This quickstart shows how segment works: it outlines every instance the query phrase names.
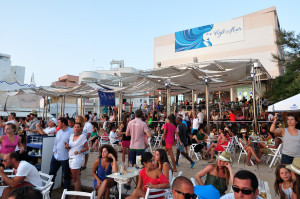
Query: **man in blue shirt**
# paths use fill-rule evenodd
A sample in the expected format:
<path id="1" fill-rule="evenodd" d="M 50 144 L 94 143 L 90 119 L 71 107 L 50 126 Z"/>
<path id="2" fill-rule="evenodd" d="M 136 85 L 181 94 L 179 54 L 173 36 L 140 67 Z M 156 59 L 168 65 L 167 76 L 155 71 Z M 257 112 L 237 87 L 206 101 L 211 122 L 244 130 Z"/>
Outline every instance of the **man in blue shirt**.
<path id="1" fill-rule="evenodd" d="M 74 131 L 74 130 L 68 126 L 68 120 L 65 118 L 62 118 L 62 117 L 58 119 L 58 126 L 60 130 L 56 133 L 56 137 L 54 143 L 53 154 L 50 165 L 50 170 L 49 175 L 53 175 L 54 176 L 52 180 L 54 182 L 55 182 L 55 178 L 58 170 L 62 165 L 62 170 L 64 177 L 64 189 L 68 189 L 70 187 L 71 179 L 71 175 L 69 165 L 69 158 L 68 151 L 65 147 L 65 143 L 69 143 L 69 139 L 72 133 L 73 135 Z"/>

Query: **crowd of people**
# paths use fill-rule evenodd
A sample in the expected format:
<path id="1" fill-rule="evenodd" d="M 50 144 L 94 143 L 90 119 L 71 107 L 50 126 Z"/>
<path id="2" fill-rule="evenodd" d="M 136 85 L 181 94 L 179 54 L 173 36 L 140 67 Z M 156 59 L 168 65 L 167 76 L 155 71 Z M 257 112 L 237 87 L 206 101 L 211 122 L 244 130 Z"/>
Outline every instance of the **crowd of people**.
<path id="1" fill-rule="evenodd" d="M 287 115 L 287 128 L 277 128 L 279 116 L 277 113 L 271 117 L 265 115 L 266 121 L 271 120 L 272 124 L 262 121 L 260 136 L 263 141 L 258 144 L 253 141 L 253 134 L 248 123 L 238 122 L 237 112 L 232 108 L 224 112 L 223 122 L 220 122 L 219 113 L 211 112 L 212 123 L 206 123 L 204 116 L 204 112 L 200 109 L 193 112 L 184 110 L 183 106 L 172 114 L 168 115 L 157 107 L 153 111 L 141 108 L 134 112 L 123 112 L 118 124 L 115 109 L 109 109 L 108 113 L 98 118 L 96 114 L 91 113 L 73 118 L 68 117 L 52 118 L 47 122 L 47 128 L 44 121 L 38 120 L 36 111 L 32 111 L 30 115 L 26 118 L 18 120 L 15 113 L 11 113 L 6 121 L 0 121 L 0 142 L 1 146 L 0 156 L 3 160 L 3 167 L 16 169 L 15 177 L 10 179 L 1 167 L 0 175 L 5 183 L 9 186 L 3 193 L 3 197 L 7 197 L 15 189 L 21 187 L 41 187 L 41 182 L 38 171 L 33 165 L 26 161 L 26 138 L 33 135 L 50 136 L 55 136 L 55 139 L 49 174 L 54 176 L 53 181 L 55 180 L 57 172 L 62 166 L 63 178 L 63 187 L 70 190 L 71 180 L 74 184 L 74 190 L 81 191 L 80 172 L 86 168 L 90 152 L 98 152 L 99 156 L 94 162 L 92 172 L 94 180 L 94 188 L 97 192 L 97 198 L 109 198 L 110 187 L 114 186 L 115 182 L 107 175 L 118 172 L 118 152 L 122 152 L 121 159 L 122 164 L 133 166 L 137 164 L 136 157 L 140 155 L 143 168 L 140 173 L 136 189 L 129 198 L 137 198 L 145 196 L 147 188 L 163 189 L 170 187 L 174 174 L 177 170 L 179 157 L 182 156 L 190 162 L 190 168 L 194 167 L 195 163 L 188 154 L 188 147 L 193 144 L 195 153 L 202 152 L 202 159 L 211 159 L 206 167 L 195 173 L 195 178 L 199 185 L 212 185 L 223 198 L 239 198 L 243 195 L 249 198 L 258 198 L 258 185 L 256 176 L 248 171 L 234 172 L 231 166 L 232 159 L 231 154 L 226 151 L 226 147 L 237 136 L 240 143 L 247 152 L 246 164 L 251 166 L 254 157 L 254 164 L 260 164 L 263 154 L 273 153 L 271 149 L 275 149 L 282 145 L 282 154 L 281 163 L 275 171 L 276 179 L 273 190 L 282 198 L 299 198 L 300 174 L 300 131 L 298 127 L 298 118 L 294 115 Z M 186 197 L 193 198 L 192 189 L 181 189 L 174 181 L 172 189 L 173 197 L 178 198 Z M 156 142 L 155 137 L 161 135 L 159 146 L 153 153 L 149 152 L 149 146 Z M 175 178 L 184 182 L 182 186 L 190 186 L 187 178 Z M 226 194 L 230 183 L 234 194 Z M 131 189 L 130 184 L 125 184 L 124 188 Z M 173 148 L 176 144 L 176 151 L 174 155 Z M 208 124 L 212 130 L 207 132 Z M 205 182 L 201 179 L 206 176 Z"/>

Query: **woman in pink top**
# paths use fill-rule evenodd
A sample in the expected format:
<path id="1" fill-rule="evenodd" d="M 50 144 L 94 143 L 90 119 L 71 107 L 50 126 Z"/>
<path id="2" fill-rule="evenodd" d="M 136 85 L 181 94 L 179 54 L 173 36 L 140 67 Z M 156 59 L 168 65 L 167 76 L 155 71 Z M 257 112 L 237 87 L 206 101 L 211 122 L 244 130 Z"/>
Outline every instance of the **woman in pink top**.
<path id="1" fill-rule="evenodd" d="M 0 142 L 1 146 L 0 153 L 0 158 L 2 158 L 3 159 L 6 154 L 13 152 L 16 150 L 16 146 L 18 146 L 20 150 L 20 153 L 23 153 L 24 149 L 21 143 L 21 140 L 18 135 L 14 135 L 16 130 L 16 125 L 12 123 L 8 123 L 5 127 L 5 131 L 6 135 L 2 136 L 0 136 Z"/>
<path id="2" fill-rule="evenodd" d="M 164 132 L 162 136 L 162 140 L 165 140 L 165 149 L 169 154 L 171 158 L 173 166 L 173 171 L 176 172 L 177 172 L 177 168 L 176 167 L 174 155 L 172 149 L 173 144 L 175 137 L 175 132 L 178 139 L 180 144 L 181 144 L 181 142 L 178 135 L 177 129 L 175 125 L 175 118 L 174 114 L 170 114 L 168 117 L 164 126 Z"/>

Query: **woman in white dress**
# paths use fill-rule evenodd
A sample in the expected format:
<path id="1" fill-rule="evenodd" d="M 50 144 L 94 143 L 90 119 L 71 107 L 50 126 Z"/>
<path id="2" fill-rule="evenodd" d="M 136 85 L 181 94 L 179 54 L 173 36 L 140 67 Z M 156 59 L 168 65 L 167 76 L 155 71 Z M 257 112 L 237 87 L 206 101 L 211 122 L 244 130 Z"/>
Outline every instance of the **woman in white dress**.
<path id="1" fill-rule="evenodd" d="M 86 137 L 82 132 L 82 127 L 81 123 L 75 123 L 74 128 L 74 132 L 75 133 L 70 136 L 69 143 L 65 143 L 65 148 L 69 150 L 69 165 L 71 170 L 72 176 L 72 178 L 74 182 L 75 187 L 75 191 L 80 191 L 81 189 L 80 170 L 81 166 L 84 161 L 84 157 L 83 152 L 87 151 L 88 149 L 88 145 Z"/>

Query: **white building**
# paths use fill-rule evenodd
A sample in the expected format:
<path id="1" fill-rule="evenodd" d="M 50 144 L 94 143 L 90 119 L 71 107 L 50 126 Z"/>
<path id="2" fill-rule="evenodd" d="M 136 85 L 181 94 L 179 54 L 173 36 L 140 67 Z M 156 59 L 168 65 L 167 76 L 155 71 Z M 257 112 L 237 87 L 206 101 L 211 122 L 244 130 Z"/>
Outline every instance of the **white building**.
<path id="1" fill-rule="evenodd" d="M 79 74 L 79 83 L 84 82 L 91 82 L 96 81 L 105 84 L 105 80 L 115 80 L 117 87 L 119 84 L 119 80 L 122 79 L 122 81 L 125 85 L 128 82 L 134 82 L 137 78 L 138 73 L 139 75 L 139 70 L 136 69 L 132 67 L 124 67 L 124 61 L 122 60 L 120 61 L 112 60 L 111 65 L 111 69 L 107 70 L 83 71 L 83 72 Z M 133 110 L 138 109 L 142 103 L 143 105 L 146 100 L 146 104 L 152 103 L 150 98 L 149 97 L 141 98 L 135 98 L 128 96 L 124 96 L 123 99 L 123 103 L 125 102 L 129 104 L 133 101 Z M 94 112 L 98 112 L 99 98 L 96 98 L 92 99 L 87 99 L 85 102 L 85 114 L 89 111 Z M 116 93 L 115 104 L 117 105 L 119 104 L 119 100 L 117 95 Z M 129 107 L 130 106 L 126 107 L 126 111 L 129 111 Z M 116 63 L 119 67 L 113 67 Z"/>
<path id="2" fill-rule="evenodd" d="M 2 54 L 0 52 L 0 81 L 5 81 L 8 83 L 12 83 L 16 82 L 20 84 L 24 84 L 25 71 L 25 67 L 21 66 L 12 66 L 11 63 L 10 55 Z M 1 91 L 1 87 L 0 89 Z"/>
<path id="3" fill-rule="evenodd" d="M 25 72 L 25 67 L 21 66 L 11 66 L 11 57 L 12 56 L 0 53 L 0 116 L 7 116 L 11 112 L 16 112 L 17 117 L 24 117 L 30 113 L 33 109 L 38 111 L 41 117 L 41 102 L 40 104 L 41 97 L 34 95 L 14 95 L 13 91 L 24 88 L 30 88 L 35 86 L 33 85 L 24 84 Z"/>

